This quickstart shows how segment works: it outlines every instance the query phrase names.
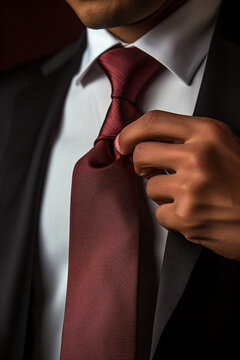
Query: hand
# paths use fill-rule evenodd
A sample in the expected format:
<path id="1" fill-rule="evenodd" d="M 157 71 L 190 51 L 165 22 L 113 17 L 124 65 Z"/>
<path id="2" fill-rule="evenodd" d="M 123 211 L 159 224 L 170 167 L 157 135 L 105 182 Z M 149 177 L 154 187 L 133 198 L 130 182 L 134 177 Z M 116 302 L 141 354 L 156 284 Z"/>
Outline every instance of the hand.
<path id="1" fill-rule="evenodd" d="M 231 259 L 240 260 L 240 140 L 227 125 L 215 119 L 186 116 L 159 111 L 151 111 L 124 128 L 118 138 L 119 150 L 122 155 L 132 155 L 135 172 L 140 176 L 149 178 L 146 189 L 147 195 L 159 205 L 156 211 L 156 217 L 159 223 L 166 228 L 173 231 L 178 231 L 184 235 L 187 240 L 202 245 L 223 256 Z M 163 170 L 168 170 L 170 175 L 163 174 Z"/>

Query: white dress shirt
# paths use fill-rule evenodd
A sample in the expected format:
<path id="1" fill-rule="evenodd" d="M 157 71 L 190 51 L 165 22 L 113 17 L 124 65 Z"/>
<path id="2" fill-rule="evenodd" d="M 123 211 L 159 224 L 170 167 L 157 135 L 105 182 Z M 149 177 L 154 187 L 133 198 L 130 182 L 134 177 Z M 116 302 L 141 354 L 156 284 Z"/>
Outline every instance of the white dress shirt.
<path id="1" fill-rule="evenodd" d="M 41 328 L 41 353 L 40 358 L 46 360 L 59 360 L 65 304 L 68 268 L 69 226 L 71 182 L 73 168 L 78 159 L 91 149 L 101 127 L 111 100 L 111 86 L 107 77 L 96 61 L 100 54 L 120 41 L 105 30 L 95 30 L 87 29 L 87 46 L 78 73 L 72 80 L 66 99 L 61 121 L 61 126 L 55 140 L 50 156 L 42 202 L 39 231 L 40 260 L 45 298 Z M 192 116 L 198 94 L 214 27 L 215 19 L 221 0 L 189 0 L 175 12 L 133 44 L 123 46 L 135 46 L 150 54 L 165 66 L 164 70 L 154 77 L 138 100 L 139 109 L 145 113 L 153 109 L 157 109 Z M 167 234 L 167 230 L 157 223 L 154 215 L 157 204 L 147 198 L 152 214 L 152 219 L 156 234 L 154 241 L 155 252 L 157 265 L 157 276 L 159 279 Z"/>

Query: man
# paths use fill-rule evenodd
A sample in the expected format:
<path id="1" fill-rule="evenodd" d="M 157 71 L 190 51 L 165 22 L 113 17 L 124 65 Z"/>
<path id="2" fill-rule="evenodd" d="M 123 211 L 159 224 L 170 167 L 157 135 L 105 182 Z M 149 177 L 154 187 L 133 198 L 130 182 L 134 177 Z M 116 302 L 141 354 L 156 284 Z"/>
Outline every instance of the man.
<path id="1" fill-rule="evenodd" d="M 144 114 L 123 129 L 115 141 L 115 147 L 120 154 L 131 158 L 136 174 L 145 179 L 147 197 L 139 190 L 142 225 L 141 230 L 137 327 L 137 359 L 171 359 L 179 355 L 187 359 L 217 358 L 232 359 L 239 350 L 239 315 L 240 205 L 240 183 L 239 100 L 239 31 L 237 27 L 236 1 L 156 1 L 130 0 L 112 1 L 68 0 L 70 4 L 86 27 L 109 30 L 88 30 L 79 41 L 50 59 L 42 59 L 2 75 L 1 84 L 1 137 L 1 236 L 2 240 L 1 267 L 1 359 L 26 359 L 31 356 L 42 359 L 60 359 L 67 278 L 68 234 L 72 172 L 74 165 L 91 147 L 99 132 L 111 101 L 110 82 L 97 62 L 99 55 L 119 44 L 128 47 L 133 45 L 148 53 L 164 65 L 139 96 L 137 105 Z M 38 291 L 42 280 L 42 293 L 36 294 L 34 286 Z"/>

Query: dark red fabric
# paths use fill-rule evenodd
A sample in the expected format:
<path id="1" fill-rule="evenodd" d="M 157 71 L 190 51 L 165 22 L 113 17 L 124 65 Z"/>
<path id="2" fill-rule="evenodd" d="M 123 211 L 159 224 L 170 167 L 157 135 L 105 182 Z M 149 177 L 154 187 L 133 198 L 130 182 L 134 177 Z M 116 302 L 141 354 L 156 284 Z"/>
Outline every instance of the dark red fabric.
<path id="1" fill-rule="evenodd" d="M 112 101 L 103 126 L 93 148 L 82 158 L 78 161 L 74 168 L 72 184 L 70 234 L 69 267 L 67 296 L 61 354 L 61 360 L 134 360 L 136 353 L 136 329 L 138 270 L 138 249 L 139 229 L 138 208 L 133 167 L 129 159 L 118 154 L 114 149 L 113 140 L 123 127 L 140 116 L 135 104 L 136 99 L 145 84 L 161 66 L 158 62 L 145 53 L 135 48 L 114 48 L 101 55 L 99 59 L 100 64 L 106 72 L 112 84 Z"/>

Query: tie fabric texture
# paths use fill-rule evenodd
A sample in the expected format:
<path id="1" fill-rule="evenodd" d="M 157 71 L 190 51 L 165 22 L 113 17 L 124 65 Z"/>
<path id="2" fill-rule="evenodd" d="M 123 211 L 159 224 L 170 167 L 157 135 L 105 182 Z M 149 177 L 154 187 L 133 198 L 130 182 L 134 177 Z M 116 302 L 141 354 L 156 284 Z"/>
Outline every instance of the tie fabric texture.
<path id="1" fill-rule="evenodd" d="M 114 148 L 114 139 L 125 126 L 142 115 L 136 107 L 136 100 L 144 86 L 160 68 L 161 64 L 149 55 L 135 47 L 125 48 L 112 48 L 101 55 L 98 60 L 100 65 L 106 73 L 112 85 L 112 100 L 103 125 L 92 149 L 76 163 L 73 171 L 71 201 L 70 228 L 69 269 L 66 305 L 62 339 L 61 360 L 134 360 L 136 356 L 137 297 L 138 279 L 138 258 L 139 224 L 137 194 L 134 170 L 131 162 L 128 157 L 121 156 Z"/>

